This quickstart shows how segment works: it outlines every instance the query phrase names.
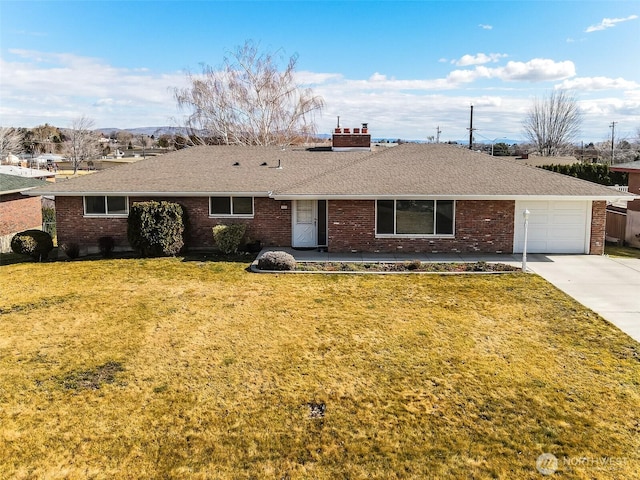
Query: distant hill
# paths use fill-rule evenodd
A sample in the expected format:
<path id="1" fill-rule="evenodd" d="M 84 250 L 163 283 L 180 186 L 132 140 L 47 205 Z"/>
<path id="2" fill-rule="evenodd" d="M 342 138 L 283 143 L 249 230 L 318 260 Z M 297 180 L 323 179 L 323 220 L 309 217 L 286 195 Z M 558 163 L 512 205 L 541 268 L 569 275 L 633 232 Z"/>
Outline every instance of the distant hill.
<path id="1" fill-rule="evenodd" d="M 101 128 L 94 130 L 105 135 L 109 135 L 113 132 L 125 131 L 135 135 L 144 135 L 157 137 L 164 134 L 173 135 L 180 134 L 184 135 L 187 134 L 187 129 L 183 127 L 159 126 L 161 127 L 147 127 L 127 128 L 123 129 L 117 128 Z M 377 137 L 372 139 L 373 143 L 395 143 L 399 137 Z M 494 143 L 505 143 L 509 145 L 525 143 L 523 140 L 510 139 L 499 139 Z M 409 143 L 427 143 L 427 140 L 406 139 L 402 138 L 401 141 Z M 492 141 L 482 139 L 478 140 L 476 139 L 474 143 L 478 145 L 490 145 Z M 321 139 L 330 139 L 332 134 L 318 133 L 315 137 Z M 464 140 L 455 140 L 452 142 L 462 145 L 468 145 L 468 139 Z M 447 143 L 447 140 L 441 140 L 441 143 Z"/>
<path id="2" fill-rule="evenodd" d="M 185 134 L 187 130 L 183 127 L 178 127 L 163 126 L 159 127 L 144 127 L 120 129 L 121 128 L 99 128 L 94 130 L 105 135 L 109 135 L 113 132 L 125 131 L 135 135 L 146 135 L 150 136 L 152 135 L 156 137 L 165 134 L 171 135 L 180 134 Z"/>

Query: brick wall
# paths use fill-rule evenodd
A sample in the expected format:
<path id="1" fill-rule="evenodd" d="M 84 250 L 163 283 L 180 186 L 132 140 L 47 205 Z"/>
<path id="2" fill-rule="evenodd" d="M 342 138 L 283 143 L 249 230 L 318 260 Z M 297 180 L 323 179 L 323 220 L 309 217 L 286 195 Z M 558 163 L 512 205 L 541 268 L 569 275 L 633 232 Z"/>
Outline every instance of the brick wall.
<path id="1" fill-rule="evenodd" d="M 266 198 L 254 198 L 254 219 L 228 218 L 209 218 L 209 197 L 185 197 L 183 198 L 152 198 L 158 201 L 165 200 L 181 204 L 187 211 L 189 226 L 188 234 L 185 240 L 188 247 L 213 247 L 212 227 L 220 223 L 247 223 L 247 236 L 254 240 L 261 240 L 264 246 L 289 246 L 291 242 L 291 201 L 276 201 Z M 128 249 L 127 230 L 127 218 L 83 217 L 83 197 L 60 197 L 56 198 L 56 212 L 58 239 L 59 244 L 70 242 L 78 243 L 84 251 L 97 251 L 98 239 L 102 236 L 110 236 L 115 239 L 117 248 Z M 150 198 L 130 197 L 128 203 L 150 200 Z M 280 207 L 286 205 L 286 210 Z"/>
<path id="2" fill-rule="evenodd" d="M 28 197 L 19 193 L 0 195 L 0 253 L 11 252 L 10 243 L 14 235 L 19 232 L 30 229 L 40 229 L 42 225 L 41 197 Z"/>
<path id="3" fill-rule="evenodd" d="M 370 148 L 371 144 L 371 134 L 334 134 L 332 138 L 332 146 L 335 148 L 351 148 L 355 147 L 362 148 Z"/>
<path id="4" fill-rule="evenodd" d="M 7 235 L 33 228 L 41 228 L 42 222 L 41 197 L 31 197 L 25 196 L 20 193 L 13 193 L 15 194 L 0 195 L 0 235 Z"/>
<path id="5" fill-rule="evenodd" d="M 594 255 L 602 255 L 604 252 L 606 228 L 606 201 L 593 201 L 592 204 L 590 245 L 589 254 Z"/>
<path id="6" fill-rule="evenodd" d="M 375 200 L 344 201 L 332 200 L 328 202 L 329 216 L 329 251 L 336 252 L 365 251 L 394 252 L 461 252 L 512 253 L 513 247 L 515 201 L 457 201 L 455 216 L 455 238 L 375 238 Z"/>
<path id="7" fill-rule="evenodd" d="M 329 252 L 369 251 L 374 252 L 457 252 L 512 253 L 513 247 L 515 201 L 457 201 L 455 215 L 455 238 L 375 238 L 375 200 L 329 200 L 327 204 L 329 217 L 328 228 Z M 189 235 L 186 240 L 189 247 L 213 247 L 212 227 L 219 223 L 247 223 L 247 236 L 254 240 L 260 240 L 264 246 L 291 246 L 292 205 L 290 201 L 277 201 L 267 198 L 255 198 L 253 219 L 209 218 L 208 197 L 191 197 L 187 198 L 165 198 L 164 200 L 178 202 L 186 208 L 190 224 Z M 84 218 L 82 197 L 56 197 L 56 207 L 58 243 L 76 242 L 85 250 L 97 250 L 98 238 L 102 236 L 112 236 L 120 248 L 128 248 L 126 218 Z M 606 216 L 605 202 L 593 202 L 590 254 L 603 254 Z M 130 198 L 130 202 L 148 200 L 147 198 Z"/>
<path id="8" fill-rule="evenodd" d="M 629 173 L 628 180 L 628 192 L 636 195 L 640 195 L 640 172 L 633 172 Z M 636 199 L 627 203 L 628 210 L 636 211 L 640 211 L 640 199 Z"/>

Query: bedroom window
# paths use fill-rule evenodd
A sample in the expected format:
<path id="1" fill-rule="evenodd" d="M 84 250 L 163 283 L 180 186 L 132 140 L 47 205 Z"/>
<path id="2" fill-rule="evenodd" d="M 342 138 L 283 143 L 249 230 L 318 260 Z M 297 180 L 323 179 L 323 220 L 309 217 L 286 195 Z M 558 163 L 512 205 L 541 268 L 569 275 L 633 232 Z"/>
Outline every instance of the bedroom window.
<path id="1" fill-rule="evenodd" d="M 376 235 L 418 236 L 442 236 L 453 235 L 454 229 L 454 200 L 376 200 Z"/>
<path id="2" fill-rule="evenodd" d="M 84 214 L 88 216 L 128 216 L 128 198 L 124 196 L 84 196 Z"/>
<path id="3" fill-rule="evenodd" d="M 210 197 L 210 216 L 242 216 L 246 217 L 253 216 L 254 212 L 253 207 L 253 197 L 243 197 L 222 196 L 218 197 Z"/>

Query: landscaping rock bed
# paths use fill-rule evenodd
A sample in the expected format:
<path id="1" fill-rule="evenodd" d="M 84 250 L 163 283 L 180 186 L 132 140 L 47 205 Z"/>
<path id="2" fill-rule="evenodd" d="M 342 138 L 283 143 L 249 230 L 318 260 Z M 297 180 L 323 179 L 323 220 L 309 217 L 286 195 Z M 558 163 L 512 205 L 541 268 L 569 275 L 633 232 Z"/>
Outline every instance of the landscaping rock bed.
<path id="1" fill-rule="evenodd" d="M 295 271 L 299 271 L 314 272 L 318 271 L 333 272 L 431 272 L 435 273 L 442 272 L 512 272 L 521 271 L 521 268 L 501 263 L 473 262 L 474 263 L 456 262 L 429 262 L 411 261 L 409 262 L 386 262 L 364 263 L 340 262 L 298 262 Z"/>

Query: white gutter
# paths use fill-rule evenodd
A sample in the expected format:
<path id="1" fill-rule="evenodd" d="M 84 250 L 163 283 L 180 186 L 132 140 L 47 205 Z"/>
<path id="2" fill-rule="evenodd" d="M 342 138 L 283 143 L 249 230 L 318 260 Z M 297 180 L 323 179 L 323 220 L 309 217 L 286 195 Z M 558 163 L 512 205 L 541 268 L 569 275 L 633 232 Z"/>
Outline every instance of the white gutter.
<path id="1" fill-rule="evenodd" d="M 269 192 L 262 191 L 260 192 L 231 192 L 227 191 L 223 192 L 137 192 L 115 191 L 94 191 L 74 192 L 64 191 L 66 192 L 44 191 L 40 189 L 37 193 L 33 193 L 32 196 L 36 196 L 47 195 L 63 197 L 96 196 L 117 196 L 140 197 L 198 197 L 221 196 L 239 196 L 270 197 Z M 36 189 L 41 187 L 32 187 Z"/>
<path id="2" fill-rule="evenodd" d="M 412 194 L 392 195 L 311 195 L 272 194 L 270 197 L 276 200 L 297 200 L 301 199 L 318 200 L 387 200 L 400 199 L 415 200 L 426 199 L 471 200 L 554 200 L 577 201 L 589 201 L 598 200 L 615 202 L 616 201 L 630 201 L 639 196 L 630 194 L 622 196 L 618 195 L 514 195 L 447 195 L 443 194 L 431 195 Z"/>
<path id="3" fill-rule="evenodd" d="M 22 193 L 23 195 L 27 195 L 27 191 L 38 187 L 25 187 L 27 188 L 23 188 L 6 191 L 0 191 L 0 195 L 7 195 L 17 193 Z M 39 196 L 41 195 L 36 195 Z"/>
<path id="4" fill-rule="evenodd" d="M 154 192 L 98 191 L 68 192 L 44 191 L 39 187 L 33 187 L 39 191 L 35 192 L 29 190 L 23 194 L 33 196 L 42 196 L 47 195 L 65 197 L 92 196 L 117 196 L 140 197 L 199 197 L 222 196 L 246 196 L 271 198 L 275 200 L 385 200 L 400 199 L 415 200 L 426 199 L 473 200 L 562 200 L 587 201 L 598 200 L 614 202 L 623 201 L 630 201 L 636 198 L 640 198 L 640 195 L 616 193 L 611 195 L 513 195 L 433 194 L 429 195 L 425 194 L 378 195 L 372 194 L 351 195 L 321 194 L 279 194 L 272 192 L 219 192 Z"/>

